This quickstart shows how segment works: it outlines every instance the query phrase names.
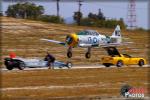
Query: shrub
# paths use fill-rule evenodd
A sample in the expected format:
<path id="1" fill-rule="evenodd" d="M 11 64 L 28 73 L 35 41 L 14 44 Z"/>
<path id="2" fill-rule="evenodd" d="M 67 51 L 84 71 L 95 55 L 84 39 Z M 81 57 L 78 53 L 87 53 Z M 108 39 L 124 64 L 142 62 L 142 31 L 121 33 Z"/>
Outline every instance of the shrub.
<path id="1" fill-rule="evenodd" d="M 64 19 L 60 17 L 53 15 L 42 15 L 40 16 L 36 19 L 42 21 L 46 22 L 59 23 L 64 23 Z"/>
<path id="2" fill-rule="evenodd" d="M 81 21 L 81 25 L 86 26 L 93 26 L 102 28 L 103 27 L 110 28 L 114 28 L 118 25 L 121 25 L 119 26 L 123 29 L 127 28 L 126 27 L 123 21 L 124 20 L 117 20 L 113 19 L 109 20 L 103 20 L 95 19 L 87 18 L 83 18 Z"/>

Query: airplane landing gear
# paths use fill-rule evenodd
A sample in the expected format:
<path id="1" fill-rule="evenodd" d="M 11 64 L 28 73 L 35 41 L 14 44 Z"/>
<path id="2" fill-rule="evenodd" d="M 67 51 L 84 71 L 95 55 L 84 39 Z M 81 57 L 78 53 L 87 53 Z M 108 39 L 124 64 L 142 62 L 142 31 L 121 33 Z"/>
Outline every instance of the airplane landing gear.
<path id="1" fill-rule="evenodd" d="M 72 47 L 69 47 L 67 53 L 67 57 L 70 58 L 72 57 Z"/>
<path id="2" fill-rule="evenodd" d="M 88 51 L 85 55 L 85 56 L 88 60 L 91 56 L 91 53 L 89 52 Z"/>
<path id="3" fill-rule="evenodd" d="M 85 55 L 85 56 L 88 60 L 91 56 L 91 48 L 88 48 L 88 50 Z"/>
<path id="4" fill-rule="evenodd" d="M 70 52 L 67 52 L 67 57 L 70 58 L 72 57 L 72 52 L 68 51 Z"/>

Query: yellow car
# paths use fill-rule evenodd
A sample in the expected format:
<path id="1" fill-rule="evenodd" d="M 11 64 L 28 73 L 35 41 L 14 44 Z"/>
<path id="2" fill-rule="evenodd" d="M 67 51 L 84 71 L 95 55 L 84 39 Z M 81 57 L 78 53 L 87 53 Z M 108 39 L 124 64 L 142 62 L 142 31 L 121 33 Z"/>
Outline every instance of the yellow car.
<path id="1" fill-rule="evenodd" d="M 111 55 L 107 56 L 101 58 L 102 64 L 107 67 L 108 67 L 112 65 L 117 65 L 115 66 L 120 67 L 124 65 L 135 65 L 144 66 L 142 65 L 146 64 L 146 60 L 144 58 L 132 57 L 130 55 L 124 54 L 120 54 L 116 55 L 113 55 L 109 56 Z"/>

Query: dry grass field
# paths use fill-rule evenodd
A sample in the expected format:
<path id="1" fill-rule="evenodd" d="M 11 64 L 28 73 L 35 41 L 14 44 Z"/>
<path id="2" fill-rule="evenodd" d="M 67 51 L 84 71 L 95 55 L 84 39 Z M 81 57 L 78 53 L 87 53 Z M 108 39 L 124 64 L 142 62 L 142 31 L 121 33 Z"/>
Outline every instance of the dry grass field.
<path id="1" fill-rule="evenodd" d="M 3 72 L 2 75 L 2 98 L 9 99 L 17 99 L 21 98 L 27 100 L 29 99 L 42 100 L 61 98 L 68 98 L 86 100 L 91 98 L 91 100 L 96 100 L 93 98 L 98 97 L 103 99 L 105 98 L 110 99 L 114 97 L 117 98 L 121 97 L 120 92 L 121 87 L 126 84 L 128 84 L 136 88 L 143 88 L 147 91 L 150 89 L 148 79 L 148 74 L 150 70 L 149 68 L 131 67 L 127 67 L 123 68 L 111 68 L 89 69 L 81 69 L 59 70 L 53 70 L 25 71 L 13 71 Z M 149 93 L 145 91 L 145 96 L 148 96 Z"/>
<path id="2" fill-rule="evenodd" d="M 84 100 L 114 99 L 114 100 L 118 98 L 122 99 L 120 95 L 120 89 L 124 84 L 128 84 L 134 87 L 142 87 L 149 91 L 150 87 L 149 77 L 150 67 L 145 67 L 141 68 L 136 66 L 132 67 L 130 66 L 120 68 L 109 68 L 87 69 L 72 69 L 48 70 L 18 71 L 20 70 L 8 71 L 1 71 L 1 94 L 2 100 L 46 100 L 53 99 Z M 9 55 L 9 52 L 15 52 L 18 56 L 28 58 L 33 58 L 38 57 L 43 58 L 47 50 L 54 55 L 58 60 L 65 61 L 69 60 L 76 66 L 84 64 L 91 65 L 97 64 L 101 64 L 100 58 L 107 53 L 101 48 L 92 48 L 92 55 L 91 59 L 86 60 L 84 56 L 86 49 L 80 48 L 73 48 L 73 56 L 71 60 L 66 57 L 67 48 L 62 46 L 51 43 L 46 42 L 39 40 L 42 38 L 46 38 L 64 41 L 67 34 L 77 32 L 84 29 L 93 29 L 99 32 L 104 34 L 111 35 L 114 29 L 110 29 L 91 27 L 75 26 L 40 22 L 29 20 L 17 19 L 5 17 L 1 17 L 1 48 L 2 50 L 1 55 L 2 57 L 1 62 L 3 62 L 3 58 Z M 148 60 L 148 50 L 149 46 L 148 41 L 149 37 L 147 32 L 139 31 L 130 31 L 122 30 L 122 36 L 127 39 L 122 40 L 132 42 L 134 43 L 125 46 L 118 47 L 121 53 L 127 53 L 132 55 L 136 57 L 144 57 Z M 147 97 L 149 93 L 145 93 Z"/>
<path id="3" fill-rule="evenodd" d="M 67 48 L 59 45 L 39 40 L 42 38 L 47 38 L 61 41 L 65 41 L 65 38 L 67 34 L 74 33 L 80 31 L 84 29 L 92 29 L 96 30 L 101 33 L 107 35 L 111 35 L 114 30 L 115 29 L 110 29 L 91 27 L 73 26 L 58 24 L 47 23 L 34 21 L 28 20 L 18 19 L 3 17 L 1 18 L 2 22 L 1 24 L 2 32 L 1 39 L 2 44 L 1 49 L 2 47 L 2 58 L 8 56 L 9 52 L 14 52 L 18 55 L 16 56 L 25 57 L 39 57 L 43 58 L 45 56 L 46 52 L 47 51 L 48 51 L 54 55 L 58 60 L 66 61 L 68 60 L 66 56 Z M 147 59 L 148 58 L 147 54 L 148 50 L 148 34 L 147 32 L 143 32 L 129 31 L 122 30 L 122 34 L 123 38 L 127 38 L 122 40 L 125 42 L 133 42 L 133 43 L 126 46 L 122 46 L 117 49 L 119 49 L 121 53 L 126 53 L 130 54 L 134 56 L 143 57 Z M 107 53 L 101 48 L 92 48 L 92 58 L 87 60 L 84 56 L 87 50 L 83 48 L 74 48 L 73 51 L 73 57 L 71 61 L 75 64 L 100 64 L 100 60 L 101 56 L 105 55 Z"/>

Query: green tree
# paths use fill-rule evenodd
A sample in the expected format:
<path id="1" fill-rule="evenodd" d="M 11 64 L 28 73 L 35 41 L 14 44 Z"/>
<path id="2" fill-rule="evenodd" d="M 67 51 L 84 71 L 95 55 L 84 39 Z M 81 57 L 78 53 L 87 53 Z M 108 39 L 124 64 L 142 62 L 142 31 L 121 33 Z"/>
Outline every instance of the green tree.
<path id="1" fill-rule="evenodd" d="M 94 24 L 94 23 L 93 19 L 86 18 L 82 18 L 84 19 L 81 19 L 81 25 L 86 26 L 93 26 Z"/>
<path id="2" fill-rule="evenodd" d="M 104 15 L 101 11 L 101 10 L 100 8 L 98 14 L 94 14 L 90 12 L 88 15 L 88 18 L 98 20 L 105 20 L 105 16 Z"/>
<path id="3" fill-rule="evenodd" d="M 97 18 L 100 20 L 105 20 L 105 16 L 104 15 L 101 11 L 101 9 L 99 9 L 99 14 L 98 12 Z"/>
<path id="4" fill-rule="evenodd" d="M 83 14 L 80 12 L 74 12 L 73 18 L 76 22 L 79 26 L 80 25 Z"/>
<path id="5" fill-rule="evenodd" d="M 98 19 L 97 15 L 90 12 L 88 15 L 88 18 L 92 19 L 96 19 L 94 20 Z"/>
<path id="6" fill-rule="evenodd" d="M 123 18 L 119 18 L 121 19 L 118 21 L 118 23 L 121 27 L 122 29 L 126 29 L 126 24 L 124 22 Z"/>
<path id="7" fill-rule="evenodd" d="M 27 2 L 25 3 L 18 3 L 13 5 L 9 5 L 9 6 L 6 12 L 6 15 L 12 17 L 19 18 L 17 17 L 22 18 L 27 18 L 36 19 L 36 18 L 44 13 L 44 9 L 43 6 L 36 6 L 36 5 L 32 3 Z"/>

